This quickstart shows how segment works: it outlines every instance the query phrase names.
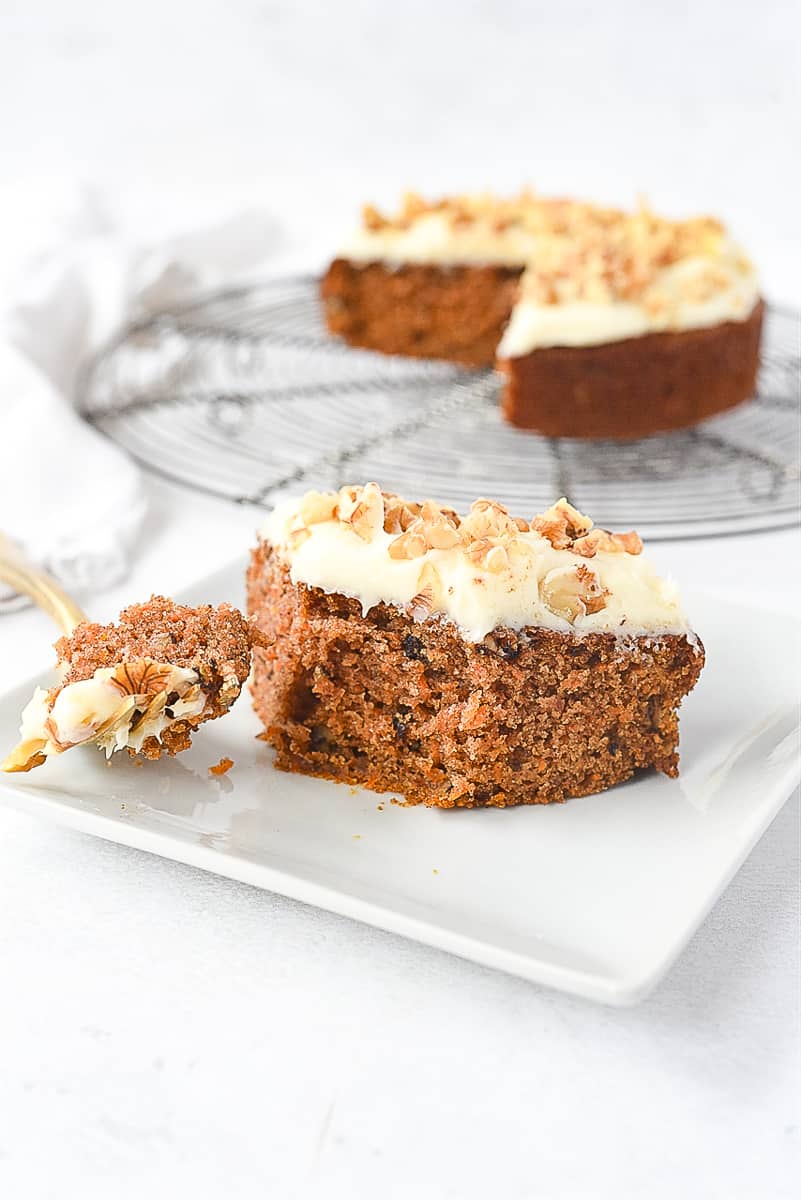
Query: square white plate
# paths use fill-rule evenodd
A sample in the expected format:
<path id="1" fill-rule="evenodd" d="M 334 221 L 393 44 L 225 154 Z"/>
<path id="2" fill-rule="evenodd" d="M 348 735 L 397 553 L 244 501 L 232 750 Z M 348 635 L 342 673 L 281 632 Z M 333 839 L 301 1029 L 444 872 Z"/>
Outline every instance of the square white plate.
<path id="1" fill-rule="evenodd" d="M 108 765 L 95 749 L 76 750 L 26 775 L 0 776 L 0 799 L 79 829 L 299 899 L 544 984 L 609 1003 L 632 1004 L 646 995 L 668 969 L 800 778 L 797 679 L 801 626 L 789 619 L 700 594 L 688 597 L 688 608 L 707 648 L 707 666 L 682 711 L 681 778 L 675 781 L 649 773 L 603 794 L 549 806 L 453 812 L 392 805 L 390 797 L 275 771 L 246 695 L 229 717 L 203 728 L 191 750 L 179 758 L 136 766 L 121 755 Z M 238 562 L 195 586 L 183 598 L 193 602 L 242 601 L 243 565 Z M 10 748 L 32 683 L 0 698 L 0 748 Z M 230 774 L 218 780 L 207 771 L 224 754 L 236 760 Z"/>

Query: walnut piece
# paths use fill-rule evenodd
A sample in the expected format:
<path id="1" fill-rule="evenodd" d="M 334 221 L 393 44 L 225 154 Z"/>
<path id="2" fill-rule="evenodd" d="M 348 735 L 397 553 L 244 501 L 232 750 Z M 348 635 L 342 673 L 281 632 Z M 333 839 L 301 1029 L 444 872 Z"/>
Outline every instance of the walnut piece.
<path id="1" fill-rule="evenodd" d="M 385 511 L 384 520 L 384 531 L 391 534 L 398 534 L 406 532 L 420 512 L 421 506 L 390 493 L 383 493 L 384 507 Z"/>
<path id="2" fill-rule="evenodd" d="M 460 534 L 457 527 L 458 517 L 454 520 L 455 514 L 451 514 L 450 510 L 446 511 L 430 500 L 423 504 L 419 518 L 424 536 L 429 547 L 437 549 L 449 549 L 460 543 Z"/>
<path id="3" fill-rule="evenodd" d="M 488 570 L 493 573 L 499 573 L 509 568 L 509 554 L 507 548 L 499 538 L 484 537 L 476 540 L 467 547 L 466 552 L 468 559 L 475 565 Z"/>
<path id="4" fill-rule="evenodd" d="M 300 504 L 299 515 L 304 525 L 308 526 L 314 524 L 332 520 L 337 510 L 338 496 L 333 493 L 323 493 L 316 491 L 309 491 L 302 498 Z"/>
<path id="5" fill-rule="evenodd" d="M 383 527 L 384 519 L 384 500 L 380 489 L 376 483 L 368 483 L 362 487 L 346 487 L 340 490 L 336 512 L 341 522 L 349 525 L 362 540 L 370 542 Z"/>
<path id="6" fill-rule="evenodd" d="M 623 552 L 635 555 L 642 553 L 642 541 L 636 532 L 616 534 L 603 529 L 594 528 L 592 520 L 579 512 L 563 497 L 546 512 L 532 519 L 531 528 L 546 538 L 556 550 L 569 550 L 583 557 L 592 558 L 599 551 L 615 553 Z"/>
<path id="7" fill-rule="evenodd" d="M 545 537 L 556 550 L 571 548 L 575 540 L 588 534 L 593 526 L 592 520 L 581 513 L 568 502 L 566 498 L 562 497 L 544 513 L 534 517 L 531 522 L 531 529 Z"/>
<path id="8" fill-rule="evenodd" d="M 393 559 L 397 560 L 412 559 L 424 555 L 428 548 L 425 538 L 422 533 L 414 528 L 410 529 L 391 542 L 388 548 L 389 556 Z"/>
<path id="9" fill-rule="evenodd" d="M 440 576 L 433 564 L 427 562 L 423 564 L 418 579 L 418 591 L 406 607 L 406 611 L 417 624 L 426 619 L 434 608 L 440 606 L 442 587 Z"/>
<path id="10" fill-rule="evenodd" d="M 605 607 L 605 597 L 609 594 L 601 585 L 596 575 L 582 563 L 577 567 L 563 567 L 555 568 L 546 575 L 541 585 L 540 592 L 542 600 L 551 611 L 572 623 L 579 617 L 599 611 Z"/>
<path id="11" fill-rule="evenodd" d="M 612 533 L 604 529 L 594 528 L 591 532 L 575 541 L 571 548 L 573 552 L 583 557 L 592 558 L 599 551 L 610 553 L 627 553 L 635 556 L 642 552 L 643 544 L 638 534 L 633 531 L 625 533 Z"/>
<path id="12" fill-rule="evenodd" d="M 513 537 L 520 531 L 516 522 L 510 516 L 505 506 L 485 498 L 481 498 L 472 503 L 470 513 L 462 522 L 460 526 L 464 541 L 468 542 L 487 537 Z"/>

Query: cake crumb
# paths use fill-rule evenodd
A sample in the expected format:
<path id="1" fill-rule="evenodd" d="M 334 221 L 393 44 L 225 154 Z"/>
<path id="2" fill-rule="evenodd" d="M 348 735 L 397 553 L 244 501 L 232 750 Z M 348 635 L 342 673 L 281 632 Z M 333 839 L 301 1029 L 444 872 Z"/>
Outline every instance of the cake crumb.
<path id="1" fill-rule="evenodd" d="M 217 764 L 213 765 L 208 768 L 209 773 L 218 777 L 225 775 L 234 765 L 234 760 L 228 757 L 222 757 Z"/>

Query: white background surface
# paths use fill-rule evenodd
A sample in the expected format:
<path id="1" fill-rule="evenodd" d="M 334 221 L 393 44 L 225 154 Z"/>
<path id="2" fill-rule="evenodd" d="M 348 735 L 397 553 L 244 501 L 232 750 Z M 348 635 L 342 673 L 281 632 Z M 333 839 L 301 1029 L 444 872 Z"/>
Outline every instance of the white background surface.
<path id="1" fill-rule="evenodd" d="M 11 1198 L 163 1196 L 613 1198 L 777 1198 L 796 1195 L 799 1144 L 799 811 L 797 795 L 781 814 L 662 987 L 639 1010 L 606 1012 L 281 899 L 0 811 L 0 1194 Z M 799 10 L 796 3 L 597 4 L 405 3 L 124 2 L 7 0 L 0 11 L 0 139 L 6 184 L 37 188 L 41 198 L 73 177 L 90 180 L 115 198 L 132 229 L 148 231 L 227 204 L 267 204 L 276 216 L 276 240 L 297 254 L 323 255 L 364 197 L 388 198 L 403 187 L 509 186 L 528 179 L 542 188 L 627 201 L 644 190 L 661 209 L 718 211 L 733 224 L 761 266 L 768 296 L 798 304 Z M 131 580 L 90 603 L 98 618 L 153 590 L 174 590 L 248 544 L 255 515 L 152 483 L 152 507 Z M 782 608 L 798 602 L 799 538 L 785 534 L 656 546 L 653 556 L 684 582 L 728 589 Z M 46 664 L 51 633 L 43 617 L 31 612 L 0 620 L 0 681 L 4 687 Z M 5 227 L 0 238 L 23 238 L 26 230 Z"/>

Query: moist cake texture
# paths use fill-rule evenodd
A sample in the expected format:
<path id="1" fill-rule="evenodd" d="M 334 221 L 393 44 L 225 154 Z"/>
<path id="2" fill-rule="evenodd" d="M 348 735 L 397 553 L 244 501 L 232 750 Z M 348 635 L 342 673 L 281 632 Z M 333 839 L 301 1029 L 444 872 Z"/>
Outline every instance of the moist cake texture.
<path id="1" fill-rule="evenodd" d="M 156 595 L 147 602 L 124 609 L 117 624 L 83 623 L 55 644 L 63 681 L 49 690 L 38 688 L 23 714 L 20 743 L 2 765 L 5 771 L 24 771 L 43 764 L 47 757 L 81 744 L 97 743 L 109 756 L 121 748 L 150 759 L 188 749 L 193 731 L 204 722 L 225 714 L 238 697 L 250 670 L 254 632 L 241 613 L 230 605 L 189 607 Z"/>
<path id="2" fill-rule="evenodd" d="M 685 620 L 674 589 L 643 560 L 637 534 L 609 534 L 562 500 L 532 521 L 513 519 L 501 504 L 478 500 L 466 518 L 432 503 L 413 504 L 370 485 L 314 494 L 276 510 L 264 528 L 248 571 L 248 610 L 265 641 L 254 653 L 254 703 L 279 767 L 401 794 L 407 801 L 449 808 L 544 803 L 600 791 L 649 766 L 674 776 L 678 768 L 678 704 L 694 685 L 704 662 L 703 648 Z"/>
<path id="3" fill-rule="evenodd" d="M 643 206 L 633 212 L 525 193 L 508 201 L 489 196 L 454 197 L 431 203 L 409 194 L 396 217 L 365 208 L 362 228 L 344 245 L 321 284 L 328 328 L 356 346 L 397 354 L 435 357 L 477 367 L 497 362 L 506 376 L 503 413 L 512 423 L 555 436 L 630 438 L 687 425 L 742 402 L 754 393 L 763 309 L 754 268 L 717 220 L 707 217 L 668 221 Z"/>
<path id="4" fill-rule="evenodd" d="M 472 367 L 491 366 L 514 304 L 522 268 L 497 265 L 443 267 L 426 263 L 409 263 L 393 268 L 379 262 L 362 265 L 339 258 L 332 264 L 321 286 L 329 331 L 343 337 L 352 346 L 414 357 L 437 358 Z"/>

